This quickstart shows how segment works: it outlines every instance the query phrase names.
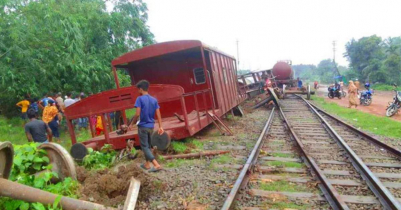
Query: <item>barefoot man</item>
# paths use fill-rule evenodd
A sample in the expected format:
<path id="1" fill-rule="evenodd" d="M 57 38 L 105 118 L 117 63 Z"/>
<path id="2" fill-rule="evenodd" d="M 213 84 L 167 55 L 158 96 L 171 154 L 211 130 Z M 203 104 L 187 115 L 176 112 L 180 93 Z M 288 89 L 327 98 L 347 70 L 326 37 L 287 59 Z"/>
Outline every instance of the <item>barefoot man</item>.
<path id="1" fill-rule="evenodd" d="M 148 94 L 149 82 L 145 80 L 140 80 L 136 85 L 139 91 L 140 96 L 137 98 L 135 103 L 136 113 L 132 120 L 132 122 L 129 126 L 137 123 L 138 117 L 140 120 L 138 126 L 138 134 L 140 141 L 141 148 L 145 156 L 146 160 L 145 164 L 141 164 L 141 167 L 146 170 L 149 170 L 149 172 L 156 172 L 162 169 L 152 153 L 150 144 L 151 134 L 153 133 L 155 120 L 154 117 L 156 112 L 159 127 L 158 132 L 159 135 L 163 134 L 164 132 L 161 119 L 160 108 L 156 99 Z M 151 168 L 151 162 L 154 165 Z"/>

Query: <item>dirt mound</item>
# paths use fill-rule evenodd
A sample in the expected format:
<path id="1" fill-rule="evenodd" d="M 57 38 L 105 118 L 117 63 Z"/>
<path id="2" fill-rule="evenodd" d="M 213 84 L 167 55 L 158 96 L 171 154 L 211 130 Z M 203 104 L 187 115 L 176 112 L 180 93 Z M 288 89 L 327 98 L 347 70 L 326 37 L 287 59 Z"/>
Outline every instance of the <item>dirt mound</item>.
<path id="1" fill-rule="evenodd" d="M 93 202 L 100 203 L 107 206 L 114 206 L 123 205 L 127 194 L 130 183 L 131 176 L 133 177 L 141 182 L 141 186 L 138 200 L 142 200 L 146 198 L 152 191 L 152 185 L 155 178 L 151 176 L 145 172 L 134 163 L 123 166 L 120 166 L 117 173 L 111 170 L 107 169 L 94 172 L 88 172 L 82 167 L 78 168 L 78 179 L 82 184 L 80 191 L 81 199 Z"/>

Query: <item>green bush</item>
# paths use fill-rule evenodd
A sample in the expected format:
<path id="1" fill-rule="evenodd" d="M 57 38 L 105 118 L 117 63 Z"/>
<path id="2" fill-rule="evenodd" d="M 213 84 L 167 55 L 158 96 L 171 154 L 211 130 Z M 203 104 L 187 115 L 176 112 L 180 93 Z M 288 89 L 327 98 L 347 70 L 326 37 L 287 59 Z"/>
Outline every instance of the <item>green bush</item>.
<path id="1" fill-rule="evenodd" d="M 187 149 L 187 145 L 183 142 L 177 141 L 175 141 L 171 143 L 171 145 L 173 149 L 176 153 L 184 153 Z"/>
<path id="2" fill-rule="evenodd" d="M 108 168 L 112 166 L 115 160 L 116 156 L 116 152 L 113 150 L 111 145 L 107 144 L 105 145 L 104 145 L 100 151 L 94 151 L 94 150 L 90 148 L 88 149 L 89 153 L 89 154 L 85 156 L 82 162 L 82 163 L 79 164 L 83 166 L 87 169 L 92 169 L 96 170 Z"/>
<path id="3" fill-rule="evenodd" d="M 17 145 L 14 146 L 14 156 L 12 170 L 9 180 L 57 194 L 70 197 L 77 198 L 76 192 L 78 188 L 78 182 L 69 178 L 67 178 L 57 184 L 53 184 L 49 181 L 54 177 L 58 177 L 58 174 L 53 172 L 46 172 L 36 177 L 34 174 L 43 170 L 47 170 L 51 171 L 52 165 L 49 165 L 49 159 L 45 150 L 37 149 L 38 143 L 29 143 L 31 144 Z M 19 200 L 4 197 L 0 199 L 0 209 L 14 210 L 19 209 L 36 209 L 40 210 L 45 209 L 54 210 L 58 209 L 58 203 L 61 197 L 56 199 L 53 205 L 45 206 L 40 203 L 29 203 Z"/>
<path id="4" fill-rule="evenodd" d="M 382 84 L 375 84 L 370 87 L 374 90 L 388 91 L 390 91 L 394 90 L 394 87 L 392 85 Z"/>

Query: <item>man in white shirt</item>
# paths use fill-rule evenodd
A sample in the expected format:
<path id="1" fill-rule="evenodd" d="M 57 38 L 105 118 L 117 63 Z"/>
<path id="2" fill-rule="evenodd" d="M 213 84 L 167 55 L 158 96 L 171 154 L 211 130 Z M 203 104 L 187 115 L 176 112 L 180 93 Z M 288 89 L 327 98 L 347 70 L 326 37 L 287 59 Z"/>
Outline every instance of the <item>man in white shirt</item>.
<path id="1" fill-rule="evenodd" d="M 67 98 L 64 102 L 64 104 L 65 108 L 66 108 L 76 102 L 76 100 L 72 99 L 71 96 L 72 95 L 71 92 L 68 92 L 67 94 Z"/>

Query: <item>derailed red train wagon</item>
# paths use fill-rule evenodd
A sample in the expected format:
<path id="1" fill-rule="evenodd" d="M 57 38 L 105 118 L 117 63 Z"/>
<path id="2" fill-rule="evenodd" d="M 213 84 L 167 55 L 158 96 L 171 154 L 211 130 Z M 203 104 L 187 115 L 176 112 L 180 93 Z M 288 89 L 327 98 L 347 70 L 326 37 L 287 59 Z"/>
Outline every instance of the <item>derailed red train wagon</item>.
<path id="1" fill-rule="evenodd" d="M 92 138 L 81 143 L 88 147 L 99 149 L 105 144 L 112 144 L 115 150 L 125 148 L 127 139 L 134 139 L 135 145 L 139 145 L 139 141 L 136 127 L 124 134 L 120 135 L 112 128 L 110 113 L 118 111 L 122 113 L 125 125 L 128 121 L 125 110 L 133 108 L 138 92 L 135 86 L 120 88 L 116 70 L 125 69 L 130 76 L 132 85 L 141 80 L 147 80 L 152 84 L 149 89 L 149 93 L 159 101 L 164 129 L 170 139 L 181 139 L 193 135 L 238 105 L 246 99 L 246 93 L 238 89 L 236 59 L 195 40 L 186 40 L 184 41 L 174 41 L 155 44 L 127 53 L 113 60 L 112 67 L 117 88 L 90 96 L 66 108 L 65 113 L 73 145 L 77 143 L 74 128 L 72 124 L 72 119 L 94 116 L 101 116 L 105 135 L 95 136 L 93 123 L 89 123 L 92 134 Z"/>

